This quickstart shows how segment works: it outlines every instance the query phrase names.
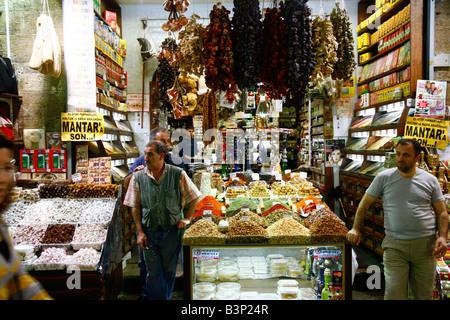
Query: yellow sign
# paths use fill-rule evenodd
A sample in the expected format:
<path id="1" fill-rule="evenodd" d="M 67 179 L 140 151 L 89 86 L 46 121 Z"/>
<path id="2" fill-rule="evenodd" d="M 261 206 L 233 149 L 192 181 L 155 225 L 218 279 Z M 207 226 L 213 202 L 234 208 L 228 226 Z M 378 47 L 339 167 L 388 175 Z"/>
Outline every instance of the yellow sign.
<path id="1" fill-rule="evenodd" d="M 88 141 L 101 140 L 104 133 L 104 120 L 103 115 L 98 113 L 84 112 L 76 112 L 72 113 L 61 113 L 61 125 L 62 141 Z"/>
<path id="2" fill-rule="evenodd" d="M 448 121 L 430 118 L 408 117 L 405 125 L 405 129 L 404 138 L 416 139 L 420 143 L 422 147 L 429 147 L 434 148 L 445 149 L 447 146 L 448 129 L 449 127 Z"/>

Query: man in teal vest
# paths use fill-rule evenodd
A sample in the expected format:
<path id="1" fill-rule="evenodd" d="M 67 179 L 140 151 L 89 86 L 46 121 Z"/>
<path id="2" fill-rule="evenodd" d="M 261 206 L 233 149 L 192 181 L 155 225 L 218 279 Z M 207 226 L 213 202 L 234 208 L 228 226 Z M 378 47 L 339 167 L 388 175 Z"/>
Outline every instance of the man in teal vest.
<path id="1" fill-rule="evenodd" d="M 164 158 L 168 151 L 165 144 L 154 139 L 146 144 L 145 151 L 146 169 L 134 172 L 123 204 L 130 207 L 137 232 L 137 243 L 144 253 L 145 264 L 147 268 L 147 288 L 149 300 L 171 300 L 173 287 L 175 281 L 177 261 L 181 248 L 181 232 L 190 221 L 196 209 L 201 193 L 182 169 L 165 163 Z M 183 211 L 182 204 L 183 198 L 186 204 Z"/>

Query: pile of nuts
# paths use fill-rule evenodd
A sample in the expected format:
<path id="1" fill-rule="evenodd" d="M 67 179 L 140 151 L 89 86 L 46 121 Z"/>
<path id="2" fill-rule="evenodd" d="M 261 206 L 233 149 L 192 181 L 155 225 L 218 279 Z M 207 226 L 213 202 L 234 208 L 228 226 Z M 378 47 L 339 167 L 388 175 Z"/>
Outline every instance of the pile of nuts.
<path id="1" fill-rule="evenodd" d="M 41 243 L 46 244 L 64 244 L 69 243 L 72 241 L 75 230 L 75 225 L 71 224 L 62 224 L 60 225 L 49 225 L 41 242 Z"/>
<path id="2" fill-rule="evenodd" d="M 243 219 L 230 223 L 231 228 L 227 235 L 227 241 L 230 243 L 265 243 L 267 240 L 267 231 L 262 227 L 256 223 L 250 220 L 241 220 Z"/>
<path id="3" fill-rule="evenodd" d="M 297 189 L 292 185 L 279 185 L 273 192 L 273 194 L 280 197 L 297 197 L 297 193 L 298 193 Z"/>
<path id="4" fill-rule="evenodd" d="M 310 231 L 305 227 L 301 224 L 292 218 L 282 218 L 267 228 L 267 232 L 269 236 L 269 242 L 278 243 L 300 243 L 307 242 L 310 238 Z"/>
<path id="5" fill-rule="evenodd" d="M 291 216 L 297 223 L 304 224 L 303 220 L 299 215 L 299 214 L 293 211 L 285 209 L 276 209 L 268 214 L 268 215 L 264 217 L 268 223 L 270 225 L 274 223 L 275 223 L 281 219 L 285 218 L 287 216 Z"/>
<path id="6" fill-rule="evenodd" d="M 242 188 L 228 188 L 226 193 L 226 197 L 229 198 L 236 198 L 240 195 L 242 195 L 246 196 L 247 194 L 246 190 Z"/>
<path id="7" fill-rule="evenodd" d="M 70 184 L 70 198 L 107 198 L 116 197 L 118 189 L 118 185 L 114 184 L 97 184 L 99 185 L 91 184 Z"/>
<path id="8" fill-rule="evenodd" d="M 215 244 L 225 244 L 225 235 L 218 230 L 217 224 L 212 221 L 208 219 L 200 219 L 189 228 L 185 231 L 183 241 L 186 244 L 202 244 L 206 243 Z"/>
<path id="9" fill-rule="evenodd" d="M 260 226 L 264 228 L 268 225 L 266 220 L 262 217 L 255 213 L 249 210 L 241 210 L 230 218 L 229 219 L 230 224 L 232 224 L 240 220 L 249 220 L 254 222 Z"/>
<path id="10" fill-rule="evenodd" d="M 70 194 L 70 189 L 69 185 L 59 184 L 44 184 L 40 186 L 39 191 L 39 196 L 41 199 L 52 198 L 65 198 L 69 196 Z"/>
<path id="11" fill-rule="evenodd" d="M 306 219 L 306 226 L 311 226 L 316 221 L 322 217 L 325 216 L 335 216 L 335 214 L 327 208 L 322 208 L 320 209 L 316 209 L 311 211 L 309 215 Z"/>
<path id="12" fill-rule="evenodd" d="M 249 195 L 250 197 L 261 198 L 267 198 L 271 196 L 267 187 L 261 184 L 258 184 L 251 188 Z"/>
<path id="13" fill-rule="evenodd" d="M 344 223 L 335 215 L 326 215 L 321 217 L 310 226 L 310 230 L 314 241 L 321 241 L 325 242 L 330 241 L 335 242 L 340 241 L 344 241 L 348 230 Z"/>

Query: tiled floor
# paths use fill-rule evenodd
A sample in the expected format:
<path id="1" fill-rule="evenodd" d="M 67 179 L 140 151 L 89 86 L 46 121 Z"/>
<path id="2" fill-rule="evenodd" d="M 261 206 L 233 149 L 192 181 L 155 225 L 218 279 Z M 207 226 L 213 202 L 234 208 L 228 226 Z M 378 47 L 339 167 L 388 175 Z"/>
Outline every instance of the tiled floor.
<path id="1" fill-rule="evenodd" d="M 358 265 L 358 270 L 353 283 L 352 300 L 383 300 L 384 290 L 384 282 L 380 289 L 373 289 L 371 290 L 367 288 L 367 280 L 370 275 L 366 273 L 368 267 L 372 265 L 378 265 L 382 270 L 382 258 L 369 250 L 362 247 L 358 247 L 354 249 L 357 257 Z M 139 297 L 138 281 L 139 277 L 139 269 L 137 265 L 138 258 L 137 247 L 134 247 L 131 253 L 131 258 L 126 261 L 126 266 L 123 271 L 123 288 L 122 292 L 118 297 L 119 300 L 137 300 Z M 177 271 L 177 278 L 172 300 L 183 300 L 182 281 L 183 283 L 183 272 L 180 264 Z"/>

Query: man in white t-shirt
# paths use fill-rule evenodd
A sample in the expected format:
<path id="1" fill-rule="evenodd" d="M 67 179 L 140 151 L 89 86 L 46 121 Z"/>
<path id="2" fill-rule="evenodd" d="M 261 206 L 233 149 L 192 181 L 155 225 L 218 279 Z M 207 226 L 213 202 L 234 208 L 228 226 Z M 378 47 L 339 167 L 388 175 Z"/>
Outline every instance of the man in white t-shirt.
<path id="1" fill-rule="evenodd" d="M 420 159 L 421 145 L 415 140 L 403 139 L 398 142 L 396 150 L 397 168 L 387 169 L 376 176 L 360 202 L 357 210 L 353 227 L 347 234 L 347 241 L 353 245 L 359 245 L 361 238 L 360 230 L 364 221 L 367 210 L 378 197 L 383 200 L 385 236 L 382 244 L 385 280 L 385 300 L 401 300 L 409 298 L 423 300 L 431 299 L 436 271 L 436 259 L 445 255 L 447 247 L 448 215 L 441 189 L 436 177 L 425 171 L 416 167 L 416 163 Z"/>

